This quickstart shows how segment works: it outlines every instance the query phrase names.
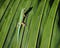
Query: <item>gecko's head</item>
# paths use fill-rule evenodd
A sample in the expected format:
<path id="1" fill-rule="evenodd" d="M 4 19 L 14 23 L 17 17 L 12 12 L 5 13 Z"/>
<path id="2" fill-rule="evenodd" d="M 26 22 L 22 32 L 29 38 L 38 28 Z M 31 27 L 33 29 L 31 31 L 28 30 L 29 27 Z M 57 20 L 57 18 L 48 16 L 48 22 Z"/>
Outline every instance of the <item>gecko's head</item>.
<path id="1" fill-rule="evenodd" d="M 25 7 L 24 9 L 23 7 L 22 12 L 25 13 L 26 11 Z"/>

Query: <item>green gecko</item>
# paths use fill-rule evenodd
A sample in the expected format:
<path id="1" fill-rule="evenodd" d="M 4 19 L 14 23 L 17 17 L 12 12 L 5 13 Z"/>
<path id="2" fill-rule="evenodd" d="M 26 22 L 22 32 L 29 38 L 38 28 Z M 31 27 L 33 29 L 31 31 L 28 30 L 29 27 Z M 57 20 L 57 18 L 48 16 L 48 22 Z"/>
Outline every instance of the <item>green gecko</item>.
<path id="1" fill-rule="evenodd" d="M 17 35 L 17 41 L 19 38 L 19 34 L 21 25 L 25 26 L 24 22 L 23 24 L 23 19 L 25 16 L 24 12 L 25 14 L 25 9 L 24 7 L 21 11 L 20 17 L 17 25 L 18 30 Z"/>
<path id="2" fill-rule="evenodd" d="M 25 26 L 27 25 L 23 22 L 25 18 L 23 17 L 27 17 L 27 14 L 31 11 L 32 7 L 31 6 L 28 10 L 25 8 L 22 9 L 21 12 L 19 20 L 17 26 L 18 30 L 17 34 L 17 38 L 18 40 L 20 35 L 19 34 L 21 26 L 21 25 Z"/>
<path id="3" fill-rule="evenodd" d="M 32 7 L 28 8 L 27 10 L 27 8 L 23 8 L 21 11 L 18 23 L 17 24 L 17 45 L 19 45 L 20 41 L 20 30 L 22 24 L 25 28 L 26 24 L 24 23 L 25 17 L 28 17 L 28 13 L 31 11 Z"/>

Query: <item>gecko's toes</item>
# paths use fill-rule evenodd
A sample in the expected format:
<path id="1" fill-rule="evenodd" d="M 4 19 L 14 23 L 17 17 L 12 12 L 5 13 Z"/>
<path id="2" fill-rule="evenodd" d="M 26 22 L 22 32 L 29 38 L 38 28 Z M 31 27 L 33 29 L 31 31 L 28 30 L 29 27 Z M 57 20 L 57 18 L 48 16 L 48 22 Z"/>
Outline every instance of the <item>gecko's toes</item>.
<path id="1" fill-rule="evenodd" d="M 24 26 L 26 26 L 26 24 L 24 22 L 20 23 Z"/>
<path id="2" fill-rule="evenodd" d="M 28 16 L 24 14 L 24 18 L 28 18 Z"/>

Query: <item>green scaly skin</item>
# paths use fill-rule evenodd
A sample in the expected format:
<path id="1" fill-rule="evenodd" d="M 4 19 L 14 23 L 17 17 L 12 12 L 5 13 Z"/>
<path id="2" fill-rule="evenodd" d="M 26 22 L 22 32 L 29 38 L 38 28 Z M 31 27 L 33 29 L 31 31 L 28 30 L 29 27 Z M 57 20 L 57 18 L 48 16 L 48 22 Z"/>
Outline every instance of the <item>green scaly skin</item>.
<path id="1" fill-rule="evenodd" d="M 24 15 L 25 11 L 25 9 L 24 7 L 21 11 L 20 17 L 19 20 L 17 27 L 18 27 L 17 39 L 18 41 L 19 39 L 20 34 L 19 36 L 19 34 L 21 25 L 25 14 Z"/>

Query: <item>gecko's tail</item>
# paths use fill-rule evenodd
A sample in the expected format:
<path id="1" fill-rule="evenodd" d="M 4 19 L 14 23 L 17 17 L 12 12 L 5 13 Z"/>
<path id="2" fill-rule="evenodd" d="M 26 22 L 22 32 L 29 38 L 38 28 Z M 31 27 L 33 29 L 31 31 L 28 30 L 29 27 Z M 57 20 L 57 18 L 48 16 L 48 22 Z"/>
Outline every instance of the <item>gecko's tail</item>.
<path id="1" fill-rule="evenodd" d="M 19 40 L 20 32 L 20 27 L 18 28 L 17 37 L 17 42 Z"/>
<path id="2" fill-rule="evenodd" d="M 17 42 L 19 42 L 20 37 L 20 33 L 21 27 L 18 23 L 17 30 Z"/>

